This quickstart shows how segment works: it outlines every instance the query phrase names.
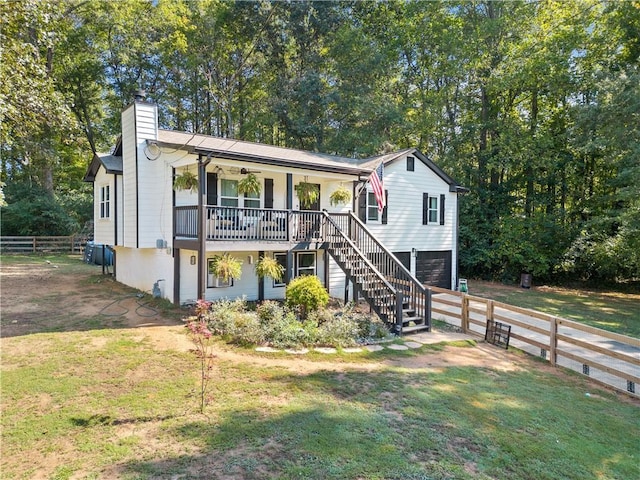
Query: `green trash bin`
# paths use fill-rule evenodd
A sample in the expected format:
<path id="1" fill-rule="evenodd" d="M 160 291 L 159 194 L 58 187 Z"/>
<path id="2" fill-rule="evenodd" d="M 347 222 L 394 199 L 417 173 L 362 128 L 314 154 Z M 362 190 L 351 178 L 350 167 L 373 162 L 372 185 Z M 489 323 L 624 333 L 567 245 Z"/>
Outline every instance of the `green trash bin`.
<path id="1" fill-rule="evenodd" d="M 460 279 L 459 282 L 459 291 L 463 293 L 468 293 L 468 290 L 467 279 Z"/>

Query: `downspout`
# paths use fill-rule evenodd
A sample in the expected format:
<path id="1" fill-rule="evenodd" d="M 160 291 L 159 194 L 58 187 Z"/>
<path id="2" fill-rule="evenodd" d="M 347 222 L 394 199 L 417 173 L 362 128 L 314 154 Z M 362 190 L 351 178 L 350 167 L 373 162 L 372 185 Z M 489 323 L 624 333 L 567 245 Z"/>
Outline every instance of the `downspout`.
<path id="1" fill-rule="evenodd" d="M 201 154 L 198 159 L 198 175 L 199 179 L 198 196 L 198 217 L 197 221 L 198 243 L 198 299 L 205 300 L 206 270 L 206 263 L 205 259 L 206 251 L 206 237 L 205 232 L 206 218 L 206 211 L 204 207 L 206 201 L 205 197 L 206 193 L 206 166 L 211 162 L 211 152 L 204 160 Z"/>

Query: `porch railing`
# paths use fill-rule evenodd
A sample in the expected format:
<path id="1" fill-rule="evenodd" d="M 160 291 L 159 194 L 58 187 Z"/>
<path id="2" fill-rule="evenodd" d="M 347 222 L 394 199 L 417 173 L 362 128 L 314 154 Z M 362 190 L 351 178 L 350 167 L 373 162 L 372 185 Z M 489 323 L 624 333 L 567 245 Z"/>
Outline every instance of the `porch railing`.
<path id="1" fill-rule="evenodd" d="M 289 242 L 322 241 L 323 237 L 323 212 L 229 207 L 223 206 L 205 206 L 205 234 L 207 240 L 220 241 L 280 241 Z M 193 239 L 198 238 L 198 211 L 197 206 L 183 206 L 174 208 L 175 237 Z"/>

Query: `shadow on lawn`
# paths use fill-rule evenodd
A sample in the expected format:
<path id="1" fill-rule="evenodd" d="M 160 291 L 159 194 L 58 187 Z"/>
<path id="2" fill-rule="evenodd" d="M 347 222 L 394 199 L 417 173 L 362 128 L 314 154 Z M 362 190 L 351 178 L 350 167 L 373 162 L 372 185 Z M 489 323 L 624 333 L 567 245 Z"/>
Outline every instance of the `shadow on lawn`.
<path id="1" fill-rule="evenodd" d="M 640 472 L 632 459 L 640 436 L 635 407 L 609 408 L 616 400 L 603 396 L 585 398 L 582 380 L 525 372 L 499 373 L 491 370 L 471 368 L 452 368 L 441 372 L 425 371 L 409 373 L 395 370 L 374 373 L 352 372 L 321 372 L 304 376 L 285 374 L 271 380 L 279 396 L 257 389 L 254 396 L 265 398 L 261 406 L 235 406 L 233 391 L 218 396 L 215 420 L 194 421 L 177 426 L 171 432 L 179 443 L 199 446 L 201 453 L 154 461 L 136 461 L 125 465 L 119 473 L 140 478 L 249 478 L 254 479 L 283 478 L 338 479 L 359 478 L 448 478 L 465 479 L 488 478 L 593 478 L 599 475 L 611 478 L 632 478 Z"/>

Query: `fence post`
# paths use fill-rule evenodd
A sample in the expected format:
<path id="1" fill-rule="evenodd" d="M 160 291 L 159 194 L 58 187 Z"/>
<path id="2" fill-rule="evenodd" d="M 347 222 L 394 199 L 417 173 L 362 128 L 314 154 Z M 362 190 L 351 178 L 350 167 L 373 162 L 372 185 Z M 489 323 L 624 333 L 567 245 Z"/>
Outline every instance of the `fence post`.
<path id="1" fill-rule="evenodd" d="M 494 301 L 492 300 L 487 300 L 486 307 L 486 317 L 487 323 L 494 320 Z"/>
<path id="2" fill-rule="evenodd" d="M 467 333 L 469 324 L 469 300 L 466 294 L 462 293 L 462 297 L 461 328 L 463 333 Z"/>
<path id="3" fill-rule="evenodd" d="M 556 366 L 557 356 L 556 352 L 557 346 L 557 331 L 558 323 L 556 317 L 552 317 L 550 323 L 550 352 L 549 359 L 552 366 Z"/>
<path id="4" fill-rule="evenodd" d="M 37 243 L 35 235 L 32 240 L 32 253 L 36 253 L 37 251 Z"/>

